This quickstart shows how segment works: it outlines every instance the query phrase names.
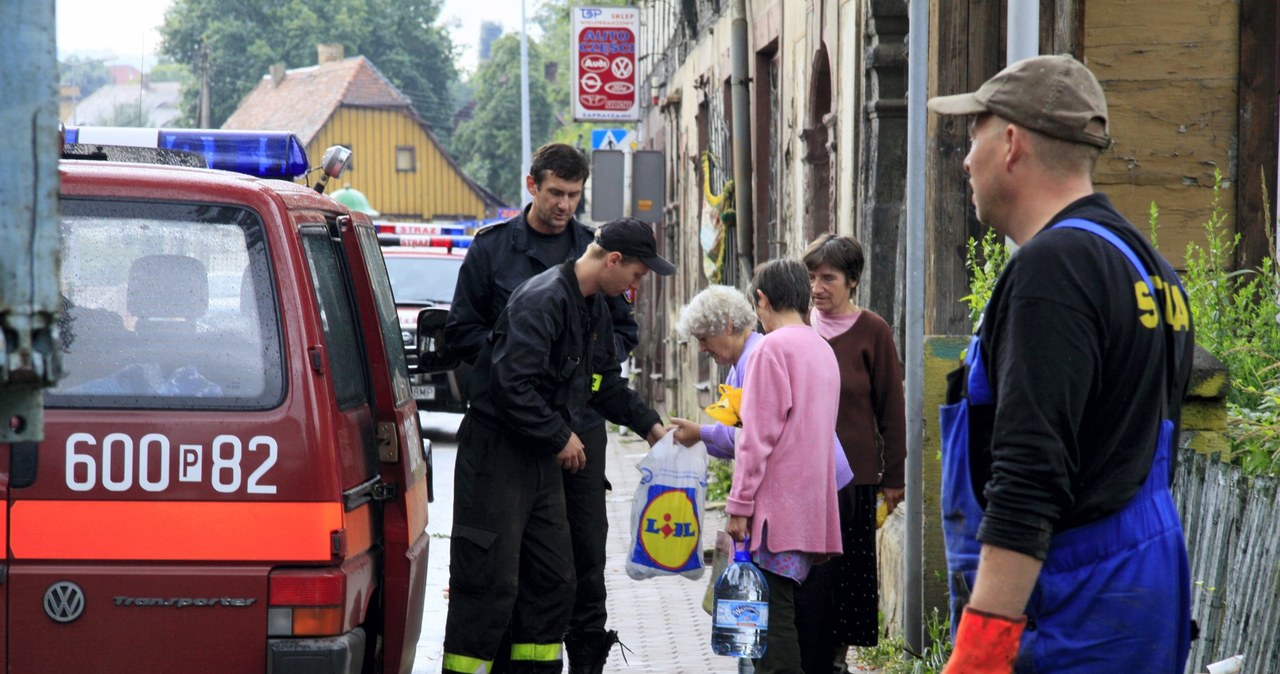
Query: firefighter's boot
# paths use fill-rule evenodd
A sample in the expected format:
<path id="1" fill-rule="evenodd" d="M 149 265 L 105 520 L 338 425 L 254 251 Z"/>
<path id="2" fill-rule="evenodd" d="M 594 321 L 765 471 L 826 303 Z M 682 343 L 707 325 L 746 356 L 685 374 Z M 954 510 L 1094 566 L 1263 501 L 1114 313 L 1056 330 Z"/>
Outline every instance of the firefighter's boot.
<path id="1" fill-rule="evenodd" d="M 565 643 L 569 664 L 569 674 L 601 674 L 613 645 L 619 643 L 617 632 L 612 630 L 597 630 L 571 632 L 565 635 Z"/>

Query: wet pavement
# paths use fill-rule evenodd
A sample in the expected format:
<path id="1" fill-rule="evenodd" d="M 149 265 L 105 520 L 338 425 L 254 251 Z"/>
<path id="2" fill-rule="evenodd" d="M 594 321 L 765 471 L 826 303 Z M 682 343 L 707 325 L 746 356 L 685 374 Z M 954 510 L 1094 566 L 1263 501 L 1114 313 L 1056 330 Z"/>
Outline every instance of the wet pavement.
<path id="1" fill-rule="evenodd" d="M 648 445 L 633 434 L 609 433 L 606 474 L 615 489 L 606 496 L 610 525 L 607 553 L 606 581 L 608 589 L 609 628 L 617 630 L 622 643 L 629 649 L 624 659 L 616 647 L 604 669 L 605 673 L 651 674 L 735 674 L 739 671 L 736 659 L 714 655 L 710 649 L 710 618 L 700 607 L 711 571 L 695 582 L 682 577 L 664 577 L 635 581 L 625 573 L 631 502 L 640 475 L 635 468 L 648 451 Z M 414 674 L 439 674 L 447 603 L 445 593 L 448 581 L 449 535 L 451 524 L 453 466 L 457 448 L 452 439 L 461 416 L 432 414 L 424 417 L 424 427 L 433 442 L 436 500 L 431 504 L 428 533 L 432 536 L 423 625 L 413 670 Z M 713 533 L 722 526 L 717 514 L 712 512 L 702 529 Z M 703 536 L 705 546 L 712 541 L 710 533 Z"/>

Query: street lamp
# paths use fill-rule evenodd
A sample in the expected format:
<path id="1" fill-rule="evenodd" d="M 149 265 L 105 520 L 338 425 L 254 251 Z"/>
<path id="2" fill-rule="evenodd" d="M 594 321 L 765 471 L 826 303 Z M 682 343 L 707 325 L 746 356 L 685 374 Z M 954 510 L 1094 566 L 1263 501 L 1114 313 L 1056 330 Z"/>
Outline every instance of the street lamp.
<path id="1" fill-rule="evenodd" d="M 521 24 L 520 28 L 521 42 L 521 105 L 522 161 L 519 173 L 520 177 L 519 192 L 522 205 L 527 205 L 531 199 L 525 184 L 524 175 L 531 163 L 530 99 L 529 88 L 526 0 L 521 0 Z"/>

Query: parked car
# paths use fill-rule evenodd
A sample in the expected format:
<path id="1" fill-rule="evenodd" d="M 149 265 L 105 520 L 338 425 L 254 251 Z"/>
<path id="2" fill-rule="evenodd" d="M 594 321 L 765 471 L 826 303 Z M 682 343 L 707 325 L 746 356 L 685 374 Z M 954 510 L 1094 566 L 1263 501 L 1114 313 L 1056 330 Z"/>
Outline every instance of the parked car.
<path id="1" fill-rule="evenodd" d="M 420 313 L 427 308 L 442 321 L 450 306 L 460 269 L 472 237 L 458 234 L 431 233 L 433 225 L 399 225 L 382 223 L 378 225 L 379 238 L 391 283 L 401 327 L 401 333 L 407 361 L 411 369 L 419 369 L 418 329 Z M 431 372 L 434 368 L 423 368 L 428 372 L 411 375 L 411 390 L 420 410 L 461 413 L 466 411 L 464 384 L 468 368 L 464 367 Z"/>

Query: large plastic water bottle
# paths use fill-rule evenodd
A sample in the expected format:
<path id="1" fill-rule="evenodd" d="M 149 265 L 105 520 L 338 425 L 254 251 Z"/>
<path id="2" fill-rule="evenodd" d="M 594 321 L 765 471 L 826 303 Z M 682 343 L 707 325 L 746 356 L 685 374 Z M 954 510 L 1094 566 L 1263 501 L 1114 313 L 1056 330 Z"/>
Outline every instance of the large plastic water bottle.
<path id="1" fill-rule="evenodd" d="M 714 608 L 712 632 L 712 649 L 715 654 L 745 658 L 760 658 L 766 650 L 767 641 L 769 589 L 764 575 L 751 561 L 750 554 L 745 545 L 740 551 L 735 544 L 734 562 L 728 566 L 717 581 L 714 590 Z"/>

